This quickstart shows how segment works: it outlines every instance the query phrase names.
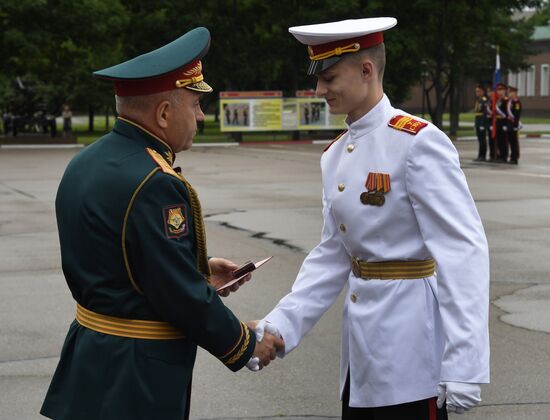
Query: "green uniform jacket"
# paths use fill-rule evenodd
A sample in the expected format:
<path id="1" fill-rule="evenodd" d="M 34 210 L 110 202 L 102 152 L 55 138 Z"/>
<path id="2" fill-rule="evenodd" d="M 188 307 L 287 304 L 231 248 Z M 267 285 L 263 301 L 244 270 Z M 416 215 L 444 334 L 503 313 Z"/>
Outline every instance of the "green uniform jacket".
<path id="1" fill-rule="evenodd" d="M 61 354 L 61 358 L 40 413 L 57 420 L 184 419 L 188 410 L 187 395 L 198 345 L 206 349 L 234 371 L 243 367 L 252 355 L 255 345 L 255 336 L 223 303 L 197 267 L 197 247 L 190 193 L 182 178 L 170 170 L 173 154 L 168 145 L 135 124 L 119 119 L 111 132 L 78 154 L 69 164 L 60 184 L 56 200 L 56 211 L 60 240 L 63 272 L 74 299 L 83 307 L 100 314 L 130 319 L 166 321 L 181 331 L 185 338 L 165 340 L 126 338 L 97 332 L 80 325 L 76 320 L 70 326 Z M 156 151 L 167 160 L 167 172 L 152 158 L 148 148 Z"/>

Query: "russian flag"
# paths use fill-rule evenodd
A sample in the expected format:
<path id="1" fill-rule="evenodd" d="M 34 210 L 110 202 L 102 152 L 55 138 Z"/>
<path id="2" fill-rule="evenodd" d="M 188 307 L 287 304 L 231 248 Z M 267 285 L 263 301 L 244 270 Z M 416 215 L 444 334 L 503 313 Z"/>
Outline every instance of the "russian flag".
<path id="1" fill-rule="evenodd" d="M 500 63 L 499 46 L 497 46 L 496 49 L 496 61 L 494 74 L 493 79 L 493 90 L 496 90 L 496 85 L 500 82 L 501 78 L 500 69 Z"/>
<path id="2" fill-rule="evenodd" d="M 493 77 L 493 81 L 492 104 L 492 128 L 491 137 L 494 142 L 496 139 L 496 86 L 500 81 L 501 77 L 500 70 L 500 63 L 499 46 L 496 46 L 496 58 L 495 69 Z"/>

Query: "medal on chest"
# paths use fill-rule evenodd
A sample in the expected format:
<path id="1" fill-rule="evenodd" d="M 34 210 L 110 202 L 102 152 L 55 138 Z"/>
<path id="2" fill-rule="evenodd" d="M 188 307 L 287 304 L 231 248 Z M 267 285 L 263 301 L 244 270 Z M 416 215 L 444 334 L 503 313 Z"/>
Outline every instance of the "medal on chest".
<path id="1" fill-rule="evenodd" d="M 362 204 L 367 205 L 382 206 L 385 202 L 385 194 L 391 190 L 390 178 L 390 174 L 386 173 L 377 173 L 369 172 L 365 185 L 367 192 L 363 192 L 360 196 L 360 200 Z"/>

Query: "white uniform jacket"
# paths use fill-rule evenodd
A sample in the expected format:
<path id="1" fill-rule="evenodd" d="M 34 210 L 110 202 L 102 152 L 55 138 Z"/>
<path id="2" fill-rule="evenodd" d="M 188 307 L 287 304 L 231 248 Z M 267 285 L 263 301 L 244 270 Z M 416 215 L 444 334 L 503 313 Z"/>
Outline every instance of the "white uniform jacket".
<path id="1" fill-rule="evenodd" d="M 489 382 L 489 342 L 488 335 L 489 271 L 488 247 L 483 227 L 460 166 L 457 151 L 447 136 L 430 123 L 415 135 L 387 126 L 393 116 L 408 114 L 392 107 L 386 95 L 371 111 L 348 127 L 348 131 L 321 156 L 324 224 L 321 241 L 306 258 L 291 291 L 265 318 L 278 328 L 286 344 L 286 354 L 294 349 L 336 299 L 344 286 L 348 285 L 343 315 L 340 389 L 342 393 L 348 369 L 350 373 L 350 407 L 371 407 L 393 405 L 437 396 L 437 384 L 441 381 L 484 383 Z M 366 280 L 355 277 L 351 270 L 350 255 L 369 262 L 436 259 L 436 275 L 424 279 L 404 280 Z M 391 191 L 385 194 L 385 205 L 379 206 L 361 204 L 360 196 L 366 189 L 365 183 L 370 172 L 390 174 Z"/>

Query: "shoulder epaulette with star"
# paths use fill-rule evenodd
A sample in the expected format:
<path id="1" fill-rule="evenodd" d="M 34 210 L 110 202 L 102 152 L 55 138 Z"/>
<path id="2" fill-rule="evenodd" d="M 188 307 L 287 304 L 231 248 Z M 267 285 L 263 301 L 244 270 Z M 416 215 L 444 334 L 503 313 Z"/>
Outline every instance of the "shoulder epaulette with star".
<path id="1" fill-rule="evenodd" d="M 146 150 L 151 157 L 164 173 L 170 174 L 179 179 L 180 177 L 176 172 L 165 159 L 162 155 L 153 149 L 149 148 L 146 148 Z"/>
<path id="2" fill-rule="evenodd" d="M 348 130 L 345 130 L 339 134 L 335 139 L 324 148 L 323 153 L 325 152 L 337 141 L 345 134 L 346 134 Z"/>
<path id="3" fill-rule="evenodd" d="M 388 122 L 388 126 L 389 126 L 397 130 L 404 131 L 410 134 L 415 135 L 421 130 L 429 124 L 415 119 L 409 116 L 400 115 L 396 115 Z"/>

